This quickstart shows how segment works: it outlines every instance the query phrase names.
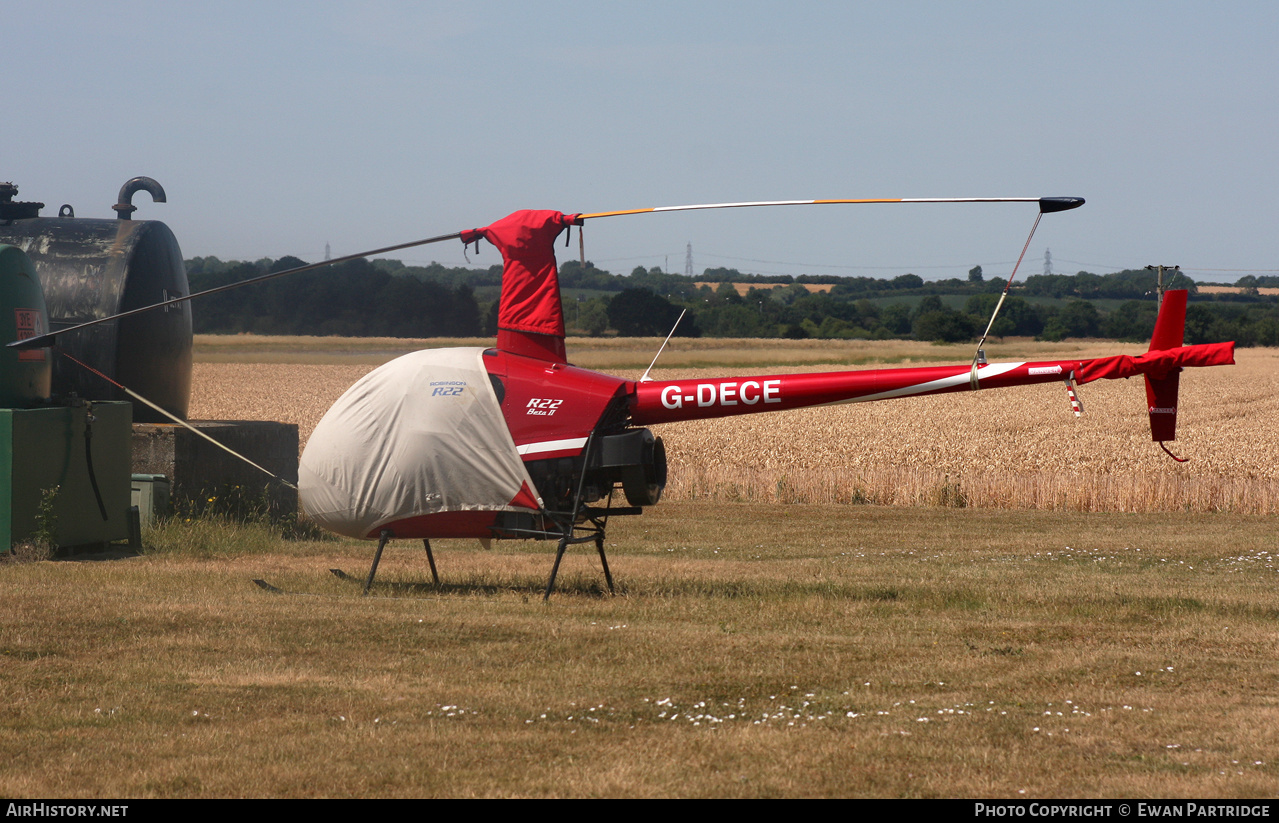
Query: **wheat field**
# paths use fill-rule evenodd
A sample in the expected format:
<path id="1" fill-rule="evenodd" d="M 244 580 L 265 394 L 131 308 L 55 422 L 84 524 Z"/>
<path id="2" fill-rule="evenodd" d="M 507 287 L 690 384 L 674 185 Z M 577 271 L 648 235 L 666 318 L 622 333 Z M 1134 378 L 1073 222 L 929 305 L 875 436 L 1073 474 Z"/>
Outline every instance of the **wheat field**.
<path id="1" fill-rule="evenodd" d="M 1190 462 L 1175 463 L 1150 441 L 1142 380 L 1099 381 L 1080 388 L 1085 414 L 1075 419 L 1062 386 L 1048 385 L 761 414 L 654 427 L 666 442 L 671 469 L 666 499 L 799 503 L 860 503 L 1133 512 L 1179 511 L 1279 514 L 1279 349 L 1239 349 L 1236 366 L 1189 370 L 1182 376 L 1178 436 L 1171 448 Z M 269 360 L 274 362 L 196 362 L 190 416 L 197 419 L 269 419 L 298 424 L 303 445 L 327 408 L 354 382 L 397 351 L 429 346 L 432 341 L 384 341 L 369 362 L 353 363 L 337 354 L 343 342 L 320 339 L 256 358 L 254 342 L 237 340 L 223 360 Z M 847 369 L 849 363 L 917 365 L 929 362 L 966 362 L 972 352 L 958 346 L 940 347 L 891 341 L 689 341 L 676 341 L 653 376 L 660 379 Z M 659 340 L 610 341 L 569 348 L 576 363 L 635 379 Z M 1091 341 L 1057 344 L 1023 343 L 991 347 L 991 360 L 1071 358 L 1140 351 L 1139 347 Z M 322 348 L 334 362 L 321 362 L 308 349 Z"/>

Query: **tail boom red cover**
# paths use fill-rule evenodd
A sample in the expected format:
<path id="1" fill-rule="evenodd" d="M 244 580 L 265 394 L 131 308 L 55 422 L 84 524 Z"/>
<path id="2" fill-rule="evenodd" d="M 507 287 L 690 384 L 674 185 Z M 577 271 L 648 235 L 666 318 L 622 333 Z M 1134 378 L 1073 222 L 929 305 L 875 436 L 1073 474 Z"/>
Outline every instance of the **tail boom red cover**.
<path id="1" fill-rule="evenodd" d="M 631 407 L 632 422 L 641 425 L 719 417 L 841 403 L 860 402 L 974 390 L 970 365 L 945 366 L 822 373 L 751 376 L 642 382 L 635 384 Z M 976 389 L 989 389 L 1063 381 L 1073 373 L 1078 383 L 1143 375 L 1161 380 L 1174 379 L 1181 368 L 1233 364 L 1233 342 L 1182 347 L 1138 356 L 1122 355 L 1097 359 L 989 364 L 978 369 Z"/>

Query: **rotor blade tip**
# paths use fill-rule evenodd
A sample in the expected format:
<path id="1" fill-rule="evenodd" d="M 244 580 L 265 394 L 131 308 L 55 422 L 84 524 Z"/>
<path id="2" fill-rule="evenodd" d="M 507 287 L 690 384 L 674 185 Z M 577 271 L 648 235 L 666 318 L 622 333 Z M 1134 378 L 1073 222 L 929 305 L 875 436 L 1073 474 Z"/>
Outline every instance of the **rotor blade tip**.
<path id="1" fill-rule="evenodd" d="M 1041 213 L 1050 213 L 1063 211 L 1077 208 L 1085 203 L 1085 199 L 1081 197 L 1044 197 L 1039 200 L 1040 209 Z"/>

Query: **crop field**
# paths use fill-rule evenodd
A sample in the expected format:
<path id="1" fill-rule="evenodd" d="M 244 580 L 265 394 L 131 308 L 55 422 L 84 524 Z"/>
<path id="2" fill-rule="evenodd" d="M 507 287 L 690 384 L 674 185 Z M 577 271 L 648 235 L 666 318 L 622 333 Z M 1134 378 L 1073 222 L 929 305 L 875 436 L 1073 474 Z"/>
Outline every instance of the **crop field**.
<path id="1" fill-rule="evenodd" d="M 1052 385 L 838 406 L 661 426 L 654 430 L 665 439 L 671 468 L 667 499 L 727 502 L 857 503 L 1130 512 L 1175 511 L 1279 514 L 1279 349 L 1239 349 L 1235 366 L 1190 370 L 1182 376 L 1177 441 L 1170 447 L 1190 462 L 1174 463 L 1150 439 L 1142 380 L 1098 381 L 1080 388 L 1085 415 L 1074 418 L 1063 387 Z M 347 349 L 344 341 L 322 338 L 200 338 L 191 413 L 193 417 L 271 419 L 298 423 L 303 444 L 326 409 L 359 377 L 397 354 L 427 345 L 485 345 L 486 341 L 362 341 Z M 897 341 L 792 341 L 674 340 L 653 375 L 662 379 L 967 362 L 972 349 Z M 641 376 L 660 340 L 569 340 L 570 355 L 576 364 L 635 379 Z M 988 346 L 990 361 L 1045 360 L 1141 352 L 1145 347 L 1102 342 L 1056 344 L 1012 341 Z"/>
<path id="2" fill-rule="evenodd" d="M 607 547 L 619 594 L 608 595 L 593 550 L 571 548 L 550 602 L 540 602 L 554 547 L 546 543 L 433 541 L 443 585 L 435 587 L 420 543 L 388 547 L 371 597 L 328 572 L 366 573 L 375 545 L 346 539 L 283 540 L 266 525 L 175 519 L 146 531 L 141 555 L 0 562 L 6 609 L 0 624 L 0 673 L 8 698 L 0 708 L 0 797 L 1045 797 L 1246 798 L 1279 794 L 1279 530 L 1274 516 L 1278 351 L 1240 350 L 1238 365 L 1183 374 L 1179 451 L 1193 460 L 1177 465 L 1149 442 L 1140 381 L 1084 385 L 1085 417 L 1076 421 L 1058 386 L 867 404 L 659 428 L 670 449 L 672 483 L 661 505 L 611 524 Z M 377 363 L 417 346 L 413 341 L 200 338 L 192 416 L 292 420 L 307 434 L 335 397 Z M 971 350 L 904 343 L 677 341 L 654 376 L 722 375 L 968 360 Z M 638 377 L 658 341 L 568 341 L 576 363 Z M 991 361 L 1087 356 L 1139 347 L 1009 342 L 990 347 Z"/>

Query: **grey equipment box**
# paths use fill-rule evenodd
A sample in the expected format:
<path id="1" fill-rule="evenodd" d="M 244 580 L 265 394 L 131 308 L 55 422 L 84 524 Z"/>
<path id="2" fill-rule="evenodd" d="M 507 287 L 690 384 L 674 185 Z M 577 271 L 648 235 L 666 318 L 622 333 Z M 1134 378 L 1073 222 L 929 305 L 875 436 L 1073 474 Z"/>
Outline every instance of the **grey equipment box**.
<path id="1" fill-rule="evenodd" d="M 131 506 L 138 508 L 140 525 L 146 526 L 171 513 L 170 496 L 170 482 L 164 474 L 131 474 Z"/>

